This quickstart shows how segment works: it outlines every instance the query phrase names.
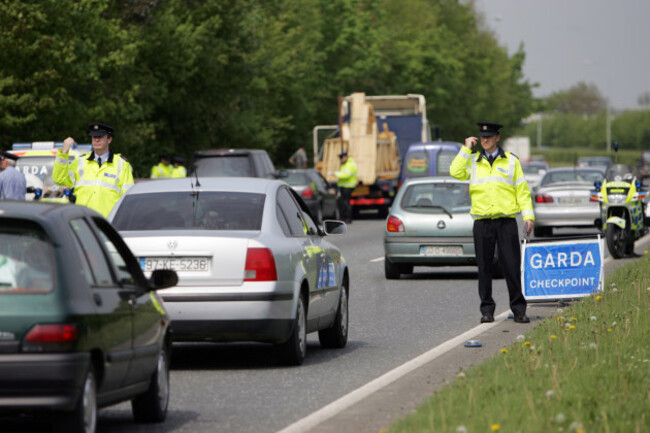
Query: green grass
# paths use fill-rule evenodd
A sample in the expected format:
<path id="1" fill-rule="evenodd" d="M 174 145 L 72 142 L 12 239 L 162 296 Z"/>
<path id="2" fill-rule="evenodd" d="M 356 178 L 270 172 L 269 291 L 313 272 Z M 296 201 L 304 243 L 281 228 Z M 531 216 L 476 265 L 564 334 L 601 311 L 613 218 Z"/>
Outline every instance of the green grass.
<path id="1" fill-rule="evenodd" d="M 413 414 L 395 423 L 389 433 L 436 432 L 589 432 L 650 432 L 650 257 L 647 253 L 642 259 L 620 268 L 606 279 L 605 290 L 597 295 L 581 299 L 558 311 L 488 361 L 459 374 L 451 384 L 437 392 Z"/>

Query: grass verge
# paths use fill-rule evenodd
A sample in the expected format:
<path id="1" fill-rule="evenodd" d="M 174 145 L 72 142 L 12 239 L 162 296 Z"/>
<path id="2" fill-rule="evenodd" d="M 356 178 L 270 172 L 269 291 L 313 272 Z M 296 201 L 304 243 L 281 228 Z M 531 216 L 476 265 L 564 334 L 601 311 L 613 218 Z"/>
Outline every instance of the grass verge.
<path id="1" fill-rule="evenodd" d="M 436 432 L 462 433 L 499 431 L 504 432 L 650 432 L 650 257 L 646 254 L 643 258 L 622 267 L 606 278 L 605 291 L 572 303 L 544 321 L 487 361 L 459 374 L 454 382 L 437 392 L 414 413 L 396 422 L 390 429 L 389 433 Z"/>

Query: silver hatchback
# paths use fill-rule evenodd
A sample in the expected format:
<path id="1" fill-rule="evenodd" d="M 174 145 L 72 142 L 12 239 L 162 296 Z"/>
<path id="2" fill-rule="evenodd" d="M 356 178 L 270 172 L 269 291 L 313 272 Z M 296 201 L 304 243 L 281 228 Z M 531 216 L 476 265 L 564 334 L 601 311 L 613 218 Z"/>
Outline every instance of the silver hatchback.
<path id="1" fill-rule="evenodd" d="M 174 341 L 255 341 L 277 344 L 287 364 L 302 364 L 306 351 L 306 333 L 318 331 L 322 347 L 344 348 L 348 335 L 349 276 L 347 264 L 339 249 L 326 240 L 326 234 L 343 234 L 347 229 L 341 221 L 326 221 L 321 228 L 311 218 L 304 202 L 285 182 L 275 180 L 256 178 L 189 178 L 142 182 L 133 186 L 118 203 L 109 217 L 136 256 L 146 275 L 156 269 L 174 269 L 179 277 L 178 286 L 159 291 L 170 315 Z"/>

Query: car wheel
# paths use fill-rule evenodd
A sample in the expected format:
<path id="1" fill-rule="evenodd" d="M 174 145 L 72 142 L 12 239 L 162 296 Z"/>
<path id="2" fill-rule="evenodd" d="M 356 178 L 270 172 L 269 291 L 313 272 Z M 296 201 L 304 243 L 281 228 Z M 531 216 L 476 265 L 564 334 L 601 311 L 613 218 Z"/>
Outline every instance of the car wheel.
<path id="1" fill-rule="evenodd" d="M 164 346 L 159 355 L 156 370 L 152 377 L 147 391 L 132 400 L 132 412 L 136 422 L 147 423 L 159 423 L 165 420 L 168 408 L 169 396 L 169 363 L 168 348 Z"/>
<path id="2" fill-rule="evenodd" d="M 346 280 L 341 286 L 341 294 L 339 300 L 339 304 L 333 325 L 329 328 L 319 331 L 319 340 L 322 347 L 329 348 L 342 348 L 346 346 L 348 337 L 348 305 L 347 282 Z"/>
<path id="3" fill-rule="evenodd" d="M 301 296 L 298 301 L 296 316 L 294 320 L 293 329 L 291 335 L 288 340 L 280 345 L 279 348 L 281 356 L 284 362 L 289 365 L 301 365 L 303 362 L 306 355 L 306 317 L 305 302 L 302 296 Z"/>
<path id="4" fill-rule="evenodd" d="M 393 264 L 385 257 L 384 261 L 385 269 L 385 278 L 388 279 L 399 279 L 401 274 L 399 266 Z"/>
<path id="5" fill-rule="evenodd" d="M 56 424 L 56 430 L 61 432 L 72 433 L 94 433 L 96 429 L 97 419 L 97 386 L 95 373 L 92 364 L 90 364 L 83 384 L 82 393 L 79 397 L 74 409 L 72 411 L 62 412 L 58 414 L 58 418 Z"/>

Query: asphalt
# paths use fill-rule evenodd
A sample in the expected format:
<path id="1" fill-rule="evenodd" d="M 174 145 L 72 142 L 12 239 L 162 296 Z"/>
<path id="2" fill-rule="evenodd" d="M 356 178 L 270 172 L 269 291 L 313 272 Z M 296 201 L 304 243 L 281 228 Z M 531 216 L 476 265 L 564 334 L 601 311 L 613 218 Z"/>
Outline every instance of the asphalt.
<path id="1" fill-rule="evenodd" d="M 528 324 L 515 323 L 506 313 L 499 315 L 493 324 L 477 324 L 476 328 L 436 348 L 409 363 L 390 372 L 356 391 L 349 394 L 281 431 L 280 433 L 378 433 L 389 428 L 395 421 L 411 413 L 435 392 L 454 380 L 457 374 L 488 359 L 515 341 L 518 335 L 524 334 L 548 317 L 553 315 L 562 304 L 555 302 L 547 303 L 529 303 L 527 313 L 531 320 Z M 609 275 L 617 268 L 633 261 L 634 257 L 617 260 L 609 258 L 605 260 L 605 274 Z M 650 247 L 650 235 L 638 240 L 635 249 L 636 253 L 643 255 Z M 468 339 L 477 340 L 481 343 L 481 347 L 464 347 Z"/>

